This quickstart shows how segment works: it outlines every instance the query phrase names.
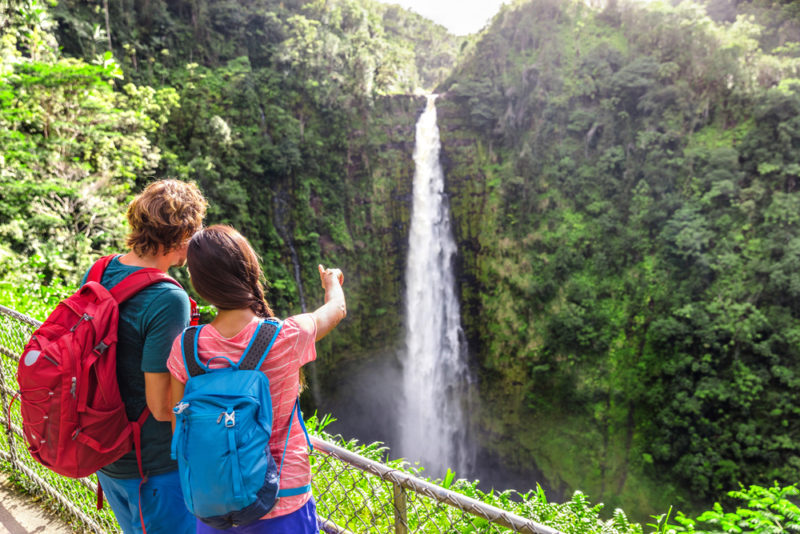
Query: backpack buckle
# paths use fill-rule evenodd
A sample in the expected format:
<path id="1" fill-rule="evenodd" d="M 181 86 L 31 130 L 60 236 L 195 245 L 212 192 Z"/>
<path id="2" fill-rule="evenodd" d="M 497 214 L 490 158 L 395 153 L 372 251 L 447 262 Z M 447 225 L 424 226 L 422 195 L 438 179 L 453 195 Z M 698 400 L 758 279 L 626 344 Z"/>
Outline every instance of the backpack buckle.
<path id="1" fill-rule="evenodd" d="M 101 354 L 110 346 L 108 345 L 102 341 L 98 343 L 98 345 L 93 348 L 93 351 L 99 355 L 103 355 Z"/>
<path id="2" fill-rule="evenodd" d="M 223 425 L 228 428 L 235 426 L 235 411 L 230 413 L 224 412 L 220 413 L 216 423 L 220 423 L 224 415 L 225 420 Z"/>

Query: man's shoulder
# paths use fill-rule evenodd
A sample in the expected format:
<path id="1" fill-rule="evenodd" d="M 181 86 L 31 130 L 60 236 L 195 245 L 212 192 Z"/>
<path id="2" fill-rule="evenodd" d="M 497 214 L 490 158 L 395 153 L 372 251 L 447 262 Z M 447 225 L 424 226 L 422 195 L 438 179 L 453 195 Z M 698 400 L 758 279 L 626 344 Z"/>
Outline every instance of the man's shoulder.
<path id="1" fill-rule="evenodd" d="M 177 284 L 165 273 L 166 278 L 145 287 L 136 295 L 146 294 L 160 298 L 187 298 L 185 292 L 181 286 Z M 124 264 L 116 259 L 110 262 L 103 276 L 103 283 L 112 287 L 130 276 L 134 276 L 143 268 Z"/>
<path id="2" fill-rule="evenodd" d="M 147 329 L 147 325 L 169 323 L 174 322 L 183 324 L 190 313 L 190 303 L 188 295 L 181 287 L 171 282 L 164 280 L 148 286 L 139 291 L 126 302 L 121 309 L 121 314 L 141 328 Z"/>
<path id="3" fill-rule="evenodd" d="M 166 280 L 155 283 L 141 290 L 137 295 L 143 300 L 150 301 L 149 306 L 161 308 L 168 307 L 173 307 L 177 305 L 189 305 L 189 297 L 182 287 Z"/>

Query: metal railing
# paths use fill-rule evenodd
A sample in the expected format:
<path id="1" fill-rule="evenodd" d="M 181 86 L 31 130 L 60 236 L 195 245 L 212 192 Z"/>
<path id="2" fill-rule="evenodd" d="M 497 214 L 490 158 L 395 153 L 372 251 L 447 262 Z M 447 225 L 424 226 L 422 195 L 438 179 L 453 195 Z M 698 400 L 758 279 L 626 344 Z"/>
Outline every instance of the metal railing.
<path id="1" fill-rule="evenodd" d="M 431 483 L 353 452 L 343 447 L 312 436 L 314 451 L 311 457 L 313 476 L 313 489 L 321 531 L 331 534 L 364 533 L 387 534 L 476 532 L 480 533 L 511 532 L 546 534 L 560 534 L 557 530 Z M 95 504 L 96 480 L 94 476 L 79 480 L 62 477 L 36 463 L 28 453 L 21 429 L 22 423 L 18 405 L 8 408 L 17 388 L 16 368 L 23 346 L 40 323 L 10 308 L 0 306 L 0 396 L 3 412 L 3 431 L 0 437 L 0 458 L 14 470 L 19 480 L 32 491 L 50 496 L 69 515 L 75 519 L 76 529 L 104 534 L 121 532 L 109 508 L 97 510 Z"/>

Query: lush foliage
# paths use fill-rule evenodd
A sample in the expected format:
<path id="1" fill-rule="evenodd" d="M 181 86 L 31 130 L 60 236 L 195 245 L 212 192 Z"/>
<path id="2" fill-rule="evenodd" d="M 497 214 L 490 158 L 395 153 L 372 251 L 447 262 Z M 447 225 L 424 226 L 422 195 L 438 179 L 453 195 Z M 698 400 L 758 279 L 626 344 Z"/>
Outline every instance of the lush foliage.
<path id="1" fill-rule="evenodd" d="M 466 275 L 462 284 L 467 332 L 481 362 L 486 444 L 506 457 L 533 458 L 554 487 L 583 489 L 600 498 L 641 512 L 672 503 L 693 508 L 741 484 L 797 481 L 800 476 L 800 407 L 796 392 L 799 383 L 797 242 L 799 195 L 797 186 L 800 96 L 796 47 L 787 31 L 779 48 L 762 49 L 762 25 L 751 16 L 713 22 L 701 5 L 685 2 L 676 5 L 611 2 L 599 12 L 582 3 L 539 0 L 505 8 L 448 80 L 441 113 L 448 179 Z"/>
<path id="2" fill-rule="evenodd" d="M 569 499 L 562 503 L 549 502 L 541 487 L 523 494 L 511 490 L 500 492 L 483 492 L 476 482 L 457 478 L 449 471 L 445 479 L 427 480 L 455 492 L 548 526 L 566 534 L 603 532 L 609 534 L 642 534 L 642 526 L 631 522 L 622 510 L 614 511 L 611 519 L 601 519 L 602 504 L 593 505 L 585 494 L 577 492 Z M 388 532 L 393 529 L 395 516 L 391 503 L 393 498 L 391 485 L 383 482 L 375 476 L 352 468 L 343 469 L 338 463 L 324 460 L 324 454 L 312 457 L 312 469 L 316 480 L 324 480 L 328 483 L 315 494 L 319 510 L 333 509 L 341 516 L 341 521 L 352 521 L 347 525 L 362 524 L 365 532 Z M 408 498 L 409 505 L 408 518 L 409 530 L 415 532 L 441 531 L 454 532 L 501 532 L 506 530 L 479 517 L 471 517 L 449 506 L 440 505 L 421 494 Z M 331 419 L 312 416 L 307 421 L 310 433 L 370 460 L 386 464 L 391 469 L 421 476 L 401 460 L 388 460 L 387 449 L 379 443 L 361 444 L 356 440 L 343 440 L 337 436 L 332 436 L 324 430 Z M 332 518 L 335 522 L 338 517 L 335 513 Z"/>
<path id="3" fill-rule="evenodd" d="M 320 259 L 343 266 L 350 282 L 364 289 L 351 295 L 351 309 L 374 307 L 384 311 L 376 321 L 355 324 L 342 340 L 355 353 L 380 348 L 377 336 L 364 335 L 363 329 L 396 331 L 400 295 L 395 262 L 385 263 L 403 232 L 394 219 L 408 210 L 393 182 L 411 167 L 403 137 L 413 130 L 413 112 L 392 113 L 413 106 L 413 100 L 394 101 L 384 93 L 407 92 L 442 79 L 445 66 L 452 62 L 460 41 L 437 26 L 409 12 L 373 2 L 349 0 L 222 2 L 147 2 L 147 9 L 139 9 L 130 2 L 109 3 L 106 9 L 81 0 L 63 0 L 54 11 L 60 44 L 66 52 L 85 57 L 112 46 L 128 78 L 142 84 L 176 91 L 177 103 L 165 125 L 150 136 L 161 155 L 155 174 L 196 180 L 210 200 L 209 222 L 227 222 L 243 230 L 262 255 L 271 287 L 270 302 L 279 314 L 305 310 L 321 297 L 314 273 Z M 422 40 L 438 53 L 431 59 L 416 42 Z M 378 291 L 388 282 L 393 291 Z M 140 172 L 137 185 L 148 179 Z M 431 65 L 439 74 L 428 75 Z"/>
<path id="4" fill-rule="evenodd" d="M 766 534 L 800 531 L 800 508 L 797 504 L 797 497 L 800 493 L 795 485 L 783 487 L 776 484 L 771 487 L 752 486 L 729 492 L 729 496 L 736 501 L 743 502 L 732 512 L 725 512 L 720 503 L 715 503 L 712 509 L 703 513 L 694 520 L 679 512 L 675 519 L 676 525 L 670 524 L 668 514 L 658 518 L 659 523 L 650 525 L 657 527 L 659 532 L 667 533 L 688 532 L 701 534 L 722 533 L 736 534 L 747 532 Z"/>
<path id="5" fill-rule="evenodd" d="M 348 280 L 365 288 L 351 296 L 351 308 L 374 303 L 381 315 L 377 321 L 356 324 L 342 339 L 356 353 L 379 346 L 380 339 L 361 330 L 397 331 L 399 292 L 396 263 L 383 260 L 401 246 L 403 227 L 393 220 L 409 210 L 393 181 L 411 167 L 406 136 L 413 132 L 413 99 L 381 96 L 441 80 L 461 41 L 417 15 L 378 3 L 348 0 L 305 2 L 149 2 L 145 10 L 126 2 L 103 4 L 65 0 L 52 9 L 32 0 L 9 11 L 8 27 L 21 37 L 7 40 L 15 69 L 6 71 L 4 101 L 7 196 L 0 212 L 6 278 L 23 287 L 22 275 L 62 278 L 72 284 L 95 254 L 119 246 L 124 227 L 121 207 L 130 191 L 158 175 L 196 180 L 210 200 L 209 222 L 226 222 L 243 229 L 262 255 L 271 287 L 270 304 L 281 314 L 304 310 L 321 295 L 314 276 L 319 260 L 340 264 L 348 273 Z M 21 40 L 38 34 L 48 42 L 34 51 Z M 422 39 L 437 57 L 419 54 L 414 39 Z M 389 284 L 394 290 L 373 296 Z M 48 22 L 50 12 L 58 25 Z"/>
<path id="6" fill-rule="evenodd" d="M 163 124 L 175 103 L 174 90 L 159 90 L 120 83 L 122 73 L 110 53 L 99 56 L 91 63 L 59 55 L 49 30 L 51 26 L 47 10 L 36 1 L 20 2 L 16 11 L 5 5 L 6 25 L 0 51 L 3 59 L 0 76 L 0 187 L 4 191 L 0 203 L 0 276 L 15 271 L 22 275 L 14 282 L 21 285 L 40 278 L 45 285 L 56 279 L 73 278 L 88 264 L 93 251 L 119 245 L 123 229 L 123 213 L 120 206 L 125 200 L 137 175 L 153 172 L 158 163 L 159 151 L 147 136 Z"/>
<path id="7" fill-rule="evenodd" d="M 126 199 L 155 175 L 198 181 L 211 203 L 208 221 L 235 224 L 253 241 L 265 264 L 272 306 L 282 315 L 308 309 L 320 301 L 316 263 L 339 264 L 346 272 L 350 317 L 320 348 L 322 372 L 313 384 L 331 393 L 352 364 L 379 357 L 392 360 L 402 337 L 402 278 L 407 238 L 414 124 L 421 100 L 393 95 L 440 84 L 440 118 L 450 200 L 460 249 L 458 272 L 467 335 L 480 380 L 481 409 L 473 415 L 484 449 L 527 477 L 534 463 L 548 487 L 566 496 L 564 528 L 585 520 L 595 530 L 633 529 L 619 513 L 601 525 L 594 506 L 572 492 L 577 488 L 639 519 L 673 505 L 695 512 L 739 485 L 761 485 L 730 496 L 702 518 L 739 528 L 753 515 L 721 512 L 737 498 L 775 495 L 781 524 L 792 521 L 791 490 L 771 488 L 773 481 L 792 485 L 800 476 L 800 352 L 800 196 L 800 79 L 796 5 L 774 1 L 653 3 L 647 6 L 611 0 L 596 10 L 589 1 L 533 0 L 506 6 L 485 32 L 464 42 L 412 13 L 366 0 L 155 0 L 106 2 L 63 0 L 56 6 L 24 0 L 0 3 L 0 299 L 31 314 L 44 313 L 100 252 L 121 247 Z M 555 508 L 534 512 L 545 498 L 534 492 L 515 509 L 557 522 Z M 481 498 L 516 506 L 516 499 L 468 487 Z M 452 71 L 461 44 L 465 54 Z"/>

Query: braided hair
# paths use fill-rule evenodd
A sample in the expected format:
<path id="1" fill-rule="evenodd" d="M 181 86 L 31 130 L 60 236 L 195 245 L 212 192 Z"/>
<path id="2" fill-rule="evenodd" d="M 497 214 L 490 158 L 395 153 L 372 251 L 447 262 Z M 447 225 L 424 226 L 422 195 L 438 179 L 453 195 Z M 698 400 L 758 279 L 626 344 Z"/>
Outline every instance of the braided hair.
<path id="1" fill-rule="evenodd" d="M 220 310 L 250 308 L 258 317 L 265 318 L 275 317 L 265 297 L 262 270 L 256 254 L 245 237 L 230 226 L 222 225 L 215 225 L 204 229 L 194 235 L 189 243 L 187 251 L 187 262 L 193 286 L 200 296 Z M 306 386 L 305 373 L 301 367 L 299 374 L 300 390 L 304 390 Z"/>
<path id="2" fill-rule="evenodd" d="M 258 316 L 264 318 L 273 317 L 274 314 L 265 298 L 262 270 L 256 254 L 244 236 L 230 226 L 216 225 L 204 229 L 194 235 L 189 243 L 187 251 L 187 262 L 193 287 L 202 298 L 221 310 L 249 308 Z"/>

